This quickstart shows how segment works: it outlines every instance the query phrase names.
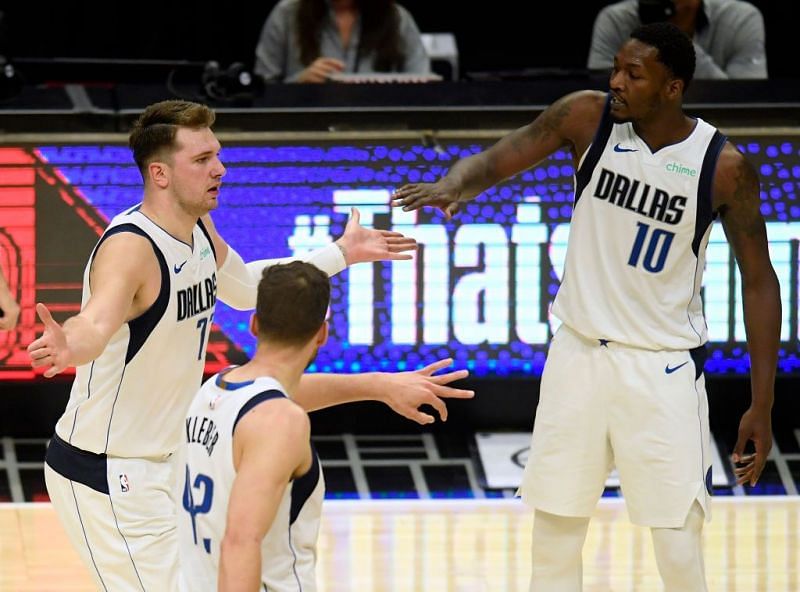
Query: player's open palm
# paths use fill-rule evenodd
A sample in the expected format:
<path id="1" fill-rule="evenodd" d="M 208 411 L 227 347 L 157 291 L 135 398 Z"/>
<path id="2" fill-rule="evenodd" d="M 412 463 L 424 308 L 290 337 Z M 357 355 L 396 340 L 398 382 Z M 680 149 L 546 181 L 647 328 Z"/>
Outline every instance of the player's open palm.
<path id="1" fill-rule="evenodd" d="M 440 180 L 434 183 L 425 183 L 407 184 L 399 188 L 392 196 L 392 206 L 397 207 L 402 207 L 403 211 L 415 210 L 426 206 L 439 208 L 448 220 L 457 213 L 459 206 L 459 193 Z"/>
<path id="2" fill-rule="evenodd" d="M 473 391 L 447 386 L 452 382 L 468 377 L 468 370 L 458 370 L 434 376 L 434 373 L 452 364 L 452 359 L 441 359 L 419 370 L 390 374 L 391 380 L 384 395 L 383 399 L 390 408 L 398 414 L 422 425 L 433 423 L 436 419 L 432 415 L 420 410 L 421 406 L 428 405 L 434 408 L 438 413 L 442 421 L 446 421 L 448 413 L 446 405 L 442 398 L 471 398 L 475 395 Z"/>
<path id="3" fill-rule="evenodd" d="M 69 351 L 66 336 L 63 329 L 53 318 L 50 312 L 44 304 L 38 303 L 35 310 L 42 321 L 44 326 L 44 333 L 27 347 L 33 368 L 47 367 L 43 375 L 49 378 L 61 372 L 69 366 Z"/>
<path id="4" fill-rule="evenodd" d="M 736 464 L 735 473 L 738 484 L 749 483 L 752 487 L 756 484 L 765 466 L 772 444 L 771 410 L 761 411 L 750 408 L 742 417 L 740 423 L 737 442 L 733 452 L 733 459 Z M 745 455 L 744 451 L 748 441 L 753 441 L 755 453 Z"/>
<path id="5" fill-rule="evenodd" d="M 416 240 L 401 233 L 392 231 L 367 228 L 360 225 L 360 214 L 357 208 L 353 208 L 350 219 L 347 224 L 343 235 L 337 241 L 344 251 L 346 261 L 348 265 L 364 262 L 370 262 L 386 260 L 409 260 L 413 256 L 408 252 L 417 250 Z"/>

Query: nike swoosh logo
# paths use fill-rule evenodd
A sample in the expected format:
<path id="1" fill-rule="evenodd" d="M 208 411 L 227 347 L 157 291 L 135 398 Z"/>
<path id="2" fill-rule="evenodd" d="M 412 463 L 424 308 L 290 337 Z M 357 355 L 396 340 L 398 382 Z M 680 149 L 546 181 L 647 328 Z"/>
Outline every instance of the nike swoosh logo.
<path id="1" fill-rule="evenodd" d="M 668 364 L 665 368 L 665 372 L 666 374 L 670 374 L 676 371 L 688 363 L 688 361 L 672 368 L 670 368 Z"/>
<path id="2" fill-rule="evenodd" d="M 185 260 L 184 262 L 179 265 L 177 264 L 174 265 L 174 270 L 176 274 L 180 273 L 182 269 L 187 262 L 189 260 Z"/>
<path id="3" fill-rule="evenodd" d="M 618 142 L 613 148 L 615 152 L 623 153 L 628 152 L 636 152 L 639 150 L 635 149 L 628 148 L 622 147 Z"/>

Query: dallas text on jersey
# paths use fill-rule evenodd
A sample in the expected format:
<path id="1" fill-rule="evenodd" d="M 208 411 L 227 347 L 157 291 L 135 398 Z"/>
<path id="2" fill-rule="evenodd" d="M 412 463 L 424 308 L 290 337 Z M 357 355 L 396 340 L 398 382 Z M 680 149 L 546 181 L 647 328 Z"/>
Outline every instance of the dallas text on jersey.
<path id="1" fill-rule="evenodd" d="M 213 307 L 216 301 L 217 286 L 216 275 L 212 273 L 212 276 L 201 281 L 188 288 L 179 290 L 177 294 L 178 311 L 176 320 L 180 321 L 192 317 L 205 311 Z"/>
<path id="2" fill-rule="evenodd" d="M 678 195 L 671 196 L 664 190 L 657 188 L 653 188 L 648 184 L 643 184 L 637 179 L 632 180 L 621 174 L 602 168 L 593 196 L 601 200 L 605 200 L 609 203 L 670 225 L 678 224 L 683 216 L 683 212 L 687 203 L 687 197 Z"/>

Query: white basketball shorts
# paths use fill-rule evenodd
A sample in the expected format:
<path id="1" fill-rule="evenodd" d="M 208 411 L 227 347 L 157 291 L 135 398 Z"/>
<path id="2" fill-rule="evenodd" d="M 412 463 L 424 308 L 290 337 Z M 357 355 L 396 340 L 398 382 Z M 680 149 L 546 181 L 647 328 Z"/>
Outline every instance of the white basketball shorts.
<path id="1" fill-rule="evenodd" d="M 48 448 L 45 471 L 47 489 L 58 516 L 72 543 L 93 576 L 99 590 L 157 592 L 177 589 L 178 565 L 178 545 L 176 528 L 175 475 L 173 458 L 162 460 L 113 458 L 80 450 L 54 436 Z"/>
<path id="2" fill-rule="evenodd" d="M 552 514 L 577 517 L 590 517 L 603 491 L 606 478 L 614 465 L 618 469 L 621 487 L 631 522 L 648 527 L 681 528 L 695 499 L 701 504 L 708 520 L 710 515 L 711 464 L 707 398 L 702 368 L 705 356 L 704 348 L 688 351 L 650 351 L 584 337 L 564 325 L 553 336 L 543 374 L 529 457 L 520 490 L 524 501 L 535 508 Z"/>

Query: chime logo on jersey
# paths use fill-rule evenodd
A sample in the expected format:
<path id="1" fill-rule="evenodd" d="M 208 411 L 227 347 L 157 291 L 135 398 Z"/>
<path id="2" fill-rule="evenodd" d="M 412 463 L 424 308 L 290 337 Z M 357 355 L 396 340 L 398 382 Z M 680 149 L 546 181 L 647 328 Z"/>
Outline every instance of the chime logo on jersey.
<path id="1" fill-rule="evenodd" d="M 674 225 L 680 222 L 687 203 L 687 197 L 678 195 L 670 196 L 668 192 L 645 183 L 637 179 L 630 179 L 624 175 L 602 168 L 593 196 L 599 199 L 664 223 Z"/>
<path id="2" fill-rule="evenodd" d="M 187 288 L 179 290 L 177 294 L 177 299 L 178 309 L 177 320 L 181 321 L 201 313 L 213 307 L 216 301 L 216 275 L 212 273 L 212 276 Z"/>

